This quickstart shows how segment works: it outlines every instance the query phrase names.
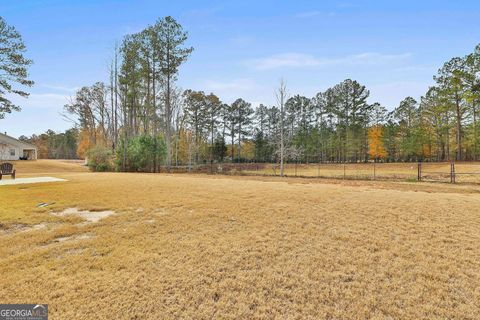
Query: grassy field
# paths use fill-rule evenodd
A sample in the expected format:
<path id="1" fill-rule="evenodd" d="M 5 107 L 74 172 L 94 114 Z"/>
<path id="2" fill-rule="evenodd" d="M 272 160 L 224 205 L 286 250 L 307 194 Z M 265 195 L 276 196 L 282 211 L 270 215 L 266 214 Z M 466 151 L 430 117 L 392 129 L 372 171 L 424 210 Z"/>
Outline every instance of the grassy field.
<path id="1" fill-rule="evenodd" d="M 233 319 L 476 319 L 480 313 L 480 189 L 476 186 L 421 183 L 325 180 L 293 178 L 115 173 L 91 173 L 75 162 L 38 161 L 16 163 L 19 177 L 49 175 L 70 180 L 65 182 L 26 185 L 0 186 L 0 302 L 5 303 L 48 303 L 51 319 L 210 319 L 214 318 Z M 91 223 L 83 216 L 58 214 L 69 208 L 92 211 L 91 215 L 108 210 L 115 213 Z M 40 203 L 49 203 L 47 207 L 36 207 Z"/>

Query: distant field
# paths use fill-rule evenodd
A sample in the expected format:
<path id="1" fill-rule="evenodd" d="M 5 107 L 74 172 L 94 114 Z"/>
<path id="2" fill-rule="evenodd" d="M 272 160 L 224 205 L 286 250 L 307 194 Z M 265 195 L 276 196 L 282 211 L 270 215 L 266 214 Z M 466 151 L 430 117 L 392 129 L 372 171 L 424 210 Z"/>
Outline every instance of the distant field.
<path id="1" fill-rule="evenodd" d="M 193 175 L 117 173 L 92 173 L 76 162 L 39 160 L 35 162 L 16 162 L 20 177 L 46 175 L 68 179 L 68 182 L 7 186 L 0 186 L 0 296 L 3 303 L 48 303 L 51 319 L 177 319 L 182 318 L 205 319 L 368 319 L 476 319 L 480 311 L 480 187 L 473 185 L 289 178 L 254 176 Z M 416 174 L 416 166 L 403 164 L 399 167 L 384 165 L 385 172 L 408 176 Z M 297 166 L 297 173 L 316 174 L 316 166 Z M 341 168 L 330 171 L 320 166 L 321 173 L 337 175 Z M 100 218 L 97 222 L 85 220 L 87 216 Z M 86 212 L 82 215 L 64 214 L 77 211 Z"/>

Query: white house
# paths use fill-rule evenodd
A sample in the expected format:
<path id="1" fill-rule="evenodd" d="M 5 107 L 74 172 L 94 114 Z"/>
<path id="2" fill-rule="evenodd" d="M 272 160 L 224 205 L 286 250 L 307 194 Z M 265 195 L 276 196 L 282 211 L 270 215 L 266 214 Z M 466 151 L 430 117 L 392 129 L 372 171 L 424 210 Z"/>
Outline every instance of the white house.
<path id="1" fill-rule="evenodd" d="M 33 145 L 19 140 L 9 136 L 6 134 L 0 133 L 0 161 L 10 161 L 24 159 L 33 160 L 37 160 L 37 148 Z"/>

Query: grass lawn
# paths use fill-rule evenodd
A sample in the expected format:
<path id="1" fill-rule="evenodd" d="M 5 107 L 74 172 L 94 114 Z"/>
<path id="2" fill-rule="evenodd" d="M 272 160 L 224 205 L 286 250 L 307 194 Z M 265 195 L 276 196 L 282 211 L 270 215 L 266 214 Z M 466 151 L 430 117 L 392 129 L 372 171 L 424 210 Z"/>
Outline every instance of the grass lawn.
<path id="1" fill-rule="evenodd" d="M 177 174 L 89 173 L 78 162 L 40 161 L 17 162 L 18 177 L 53 176 L 70 180 L 66 182 L 0 186 L 0 302 L 5 303 L 48 303 L 51 319 L 173 319 L 184 318 L 207 319 L 217 318 L 304 319 L 420 319 L 476 319 L 480 312 L 480 187 L 474 185 L 454 186 L 444 184 L 317 180 L 313 179 L 261 177 L 235 177 Z M 79 216 L 54 214 L 69 208 L 96 212 L 110 210 L 116 212 L 94 223 Z M 36 207 L 40 203 L 52 203 L 45 207 Z"/>

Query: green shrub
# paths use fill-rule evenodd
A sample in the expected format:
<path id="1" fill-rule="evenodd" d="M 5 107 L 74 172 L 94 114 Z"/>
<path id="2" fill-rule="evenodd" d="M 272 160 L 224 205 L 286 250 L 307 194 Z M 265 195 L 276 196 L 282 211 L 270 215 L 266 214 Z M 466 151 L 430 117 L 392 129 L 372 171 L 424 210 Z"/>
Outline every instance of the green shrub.
<path id="1" fill-rule="evenodd" d="M 148 135 L 141 135 L 128 139 L 126 147 L 124 144 L 124 140 L 121 141 L 117 150 L 117 170 L 133 171 L 138 172 L 150 172 L 154 171 L 154 166 L 164 163 L 166 155 L 166 145 L 162 136 L 155 137 Z"/>
<path id="2" fill-rule="evenodd" d="M 88 159 L 87 164 L 90 170 L 98 172 L 112 171 L 113 167 L 112 165 L 113 161 L 113 155 L 112 150 L 108 148 L 100 145 L 97 145 L 87 151 L 87 155 Z"/>

